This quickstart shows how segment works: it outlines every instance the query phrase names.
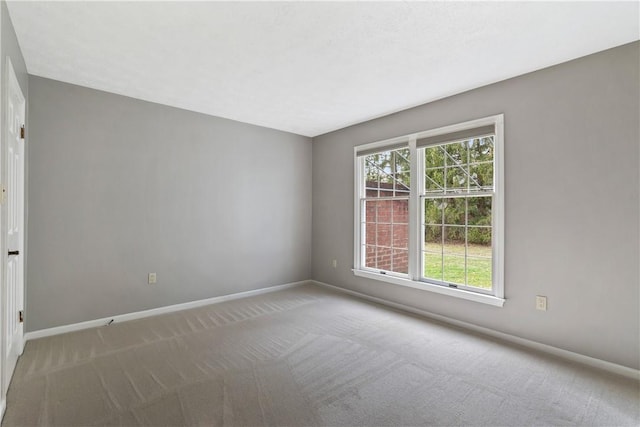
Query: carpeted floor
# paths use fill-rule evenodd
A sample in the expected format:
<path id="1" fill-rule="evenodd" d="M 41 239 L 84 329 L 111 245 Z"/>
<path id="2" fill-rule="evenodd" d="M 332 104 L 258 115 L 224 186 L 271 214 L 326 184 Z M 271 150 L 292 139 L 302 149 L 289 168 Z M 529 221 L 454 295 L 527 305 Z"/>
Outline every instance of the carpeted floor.
<path id="1" fill-rule="evenodd" d="M 639 425 L 640 383 L 567 362 L 309 285 L 254 297 L 27 342 L 11 384 L 3 426 L 72 425 L 151 425 L 320 426 L 357 425 L 370 426 L 437 425 L 601 425 L 606 426 Z"/>

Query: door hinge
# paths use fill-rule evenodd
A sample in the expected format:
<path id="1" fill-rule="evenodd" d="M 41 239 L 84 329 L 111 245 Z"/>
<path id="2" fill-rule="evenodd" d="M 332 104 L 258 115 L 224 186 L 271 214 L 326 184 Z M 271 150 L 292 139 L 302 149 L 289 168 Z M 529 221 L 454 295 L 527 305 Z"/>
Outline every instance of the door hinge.
<path id="1" fill-rule="evenodd" d="M 19 313 L 19 322 L 22 323 L 24 322 L 24 314 L 22 310 L 20 310 Z"/>
<path id="2" fill-rule="evenodd" d="M 20 131 L 20 137 L 21 139 L 25 139 L 25 125 L 23 124 Z"/>

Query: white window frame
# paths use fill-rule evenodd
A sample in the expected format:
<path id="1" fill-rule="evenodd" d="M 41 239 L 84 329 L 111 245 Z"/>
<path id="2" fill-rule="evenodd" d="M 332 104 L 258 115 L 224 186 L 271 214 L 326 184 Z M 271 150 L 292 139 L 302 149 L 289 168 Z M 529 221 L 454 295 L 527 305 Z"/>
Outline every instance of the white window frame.
<path id="1" fill-rule="evenodd" d="M 357 276 L 436 293 L 501 307 L 505 302 L 504 291 L 504 114 L 487 117 L 376 142 L 361 145 L 354 147 L 354 262 L 353 273 Z M 421 280 L 422 256 L 422 242 L 420 238 L 422 227 L 422 215 L 419 208 L 424 170 L 424 157 L 417 155 L 416 143 L 418 139 L 472 129 L 493 124 L 495 130 L 494 145 L 494 191 L 492 213 L 492 293 L 450 287 Z M 410 150 L 411 187 L 409 201 L 409 263 L 408 274 L 395 274 L 377 271 L 363 266 L 363 256 L 361 248 L 362 229 L 361 214 L 362 216 L 361 202 L 364 192 L 363 171 L 363 156 L 358 156 L 359 152 L 375 150 L 395 149 L 403 142 Z"/>

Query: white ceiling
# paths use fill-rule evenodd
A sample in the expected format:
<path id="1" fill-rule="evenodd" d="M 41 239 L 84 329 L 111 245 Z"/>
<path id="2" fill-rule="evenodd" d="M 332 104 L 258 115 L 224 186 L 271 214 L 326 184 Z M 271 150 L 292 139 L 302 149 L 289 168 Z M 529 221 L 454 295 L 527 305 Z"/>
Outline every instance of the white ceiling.
<path id="1" fill-rule="evenodd" d="M 11 2 L 7 3 L 29 73 L 41 76 L 150 101 L 309 136 L 314 136 L 373 118 L 640 39 L 639 2 L 402 2 L 379 3 L 331 2 Z"/>

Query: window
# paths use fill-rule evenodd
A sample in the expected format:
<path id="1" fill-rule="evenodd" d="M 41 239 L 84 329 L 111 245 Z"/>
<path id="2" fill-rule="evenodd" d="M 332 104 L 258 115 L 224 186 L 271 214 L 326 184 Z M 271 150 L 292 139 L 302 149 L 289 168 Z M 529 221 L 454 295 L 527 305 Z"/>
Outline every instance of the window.
<path id="1" fill-rule="evenodd" d="M 503 116 L 501 115 L 355 147 L 356 177 L 354 274 L 500 306 L 504 303 L 503 294 Z"/>
<path id="2" fill-rule="evenodd" d="M 365 191 L 362 200 L 364 236 L 362 250 L 364 254 L 364 263 L 365 267 L 387 272 L 408 273 L 408 251 L 409 217 L 408 212 L 410 189 L 410 165 L 408 148 L 401 149 L 371 154 L 364 157 L 364 179 Z"/>

